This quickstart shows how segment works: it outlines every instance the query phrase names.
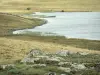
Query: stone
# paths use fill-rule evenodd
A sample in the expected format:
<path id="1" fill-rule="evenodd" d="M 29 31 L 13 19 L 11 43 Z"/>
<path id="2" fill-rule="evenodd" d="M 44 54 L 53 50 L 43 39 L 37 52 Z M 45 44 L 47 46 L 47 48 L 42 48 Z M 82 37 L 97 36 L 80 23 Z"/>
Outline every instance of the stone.
<path id="1" fill-rule="evenodd" d="M 51 61 L 60 62 L 60 60 L 56 58 L 48 58 L 47 61 Z"/>
<path id="2" fill-rule="evenodd" d="M 36 56 L 36 58 L 48 59 L 50 57 L 48 56 L 44 56 L 46 55 L 42 56 L 44 55 L 40 56 Z"/>
<path id="3" fill-rule="evenodd" d="M 44 53 L 40 50 L 32 49 L 29 54 L 34 56 L 43 54 Z"/>
<path id="4" fill-rule="evenodd" d="M 70 66 L 76 69 L 81 70 L 87 69 L 86 68 L 84 64 L 75 64 L 77 63 L 73 64 Z"/>
<path id="5" fill-rule="evenodd" d="M 90 53 L 83 52 L 79 52 L 80 55 L 88 55 Z"/>
<path id="6" fill-rule="evenodd" d="M 34 59 L 29 58 L 25 58 L 20 62 L 24 63 L 28 63 L 26 62 L 30 63 L 34 63 Z"/>
<path id="7" fill-rule="evenodd" d="M 52 72 L 48 73 L 48 75 L 56 75 L 56 73 L 55 72 Z"/>
<path id="8" fill-rule="evenodd" d="M 0 65 L 0 68 L 4 70 L 5 69 L 8 67 L 12 67 L 12 68 L 16 65 L 12 64 L 9 64 L 5 65 Z"/>
<path id="9" fill-rule="evenodd" d="M 65 74 L 60 74 L 63 75 L 67 75 Z"/>
<path id="10" fill-rule="evenodd" d="M 68 56 L 70 54 L 74 54 L 74 52 L 67 50 L 61 50 L 59 51 L 55 54 L 62 56 Z"/>
<path id="11" fill-rule="evenodd" d="M 67 73 L 71 72 L 71 69 L 70 68 L 62 67 L 57 68 L 65 72 L 69 72 Z"/>
<path id="12" fill-rule="evenodd" d="M 32 66 L 39 67 L 46 67 L 46 64 L 35 64 Z"/>
<path id="13" fill-rule="evenodd" d="M 57 59 L 61 61 L 62 61 L 66 60 L 64 58 L 55 56 L 56 57 L 52 57 L 56 59 Z"/>
<path id="14" fill-rule="evenodd" d="M 59 62 L 58 65 L 60 66 L 67 65 L 71 65 L 71 62 Z"/>

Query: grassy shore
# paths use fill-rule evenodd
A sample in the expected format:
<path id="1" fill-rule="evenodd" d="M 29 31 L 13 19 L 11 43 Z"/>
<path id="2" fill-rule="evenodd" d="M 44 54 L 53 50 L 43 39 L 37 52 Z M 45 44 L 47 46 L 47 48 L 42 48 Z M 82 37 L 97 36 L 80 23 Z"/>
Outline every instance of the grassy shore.
<path id="1" fill-rule="evenodd" d="M 32 27 L 38 26 L 45 23 L 45 21 L 38 19 L 30 19 L 18 16 L 19 15 L 15 15 L 4 13 L 0 13 L 0 35 L 2 36 L 3 35 L 7 35 L 11 34 L 13 30 L 15 30 L 27 28 L 34 28 Z"/>
<path id="2" fill-rule="evenodd" d="M 15 12 L 19 13 L 17 12 L 24 13 L 26 12 L 27 13 L 35 11 L 63 11 L 61 10 L 68 11 L 91 11 L 89 12 L 94 11 L 100 11 L 100 1 L 98 0 L 81 0 L 83 1 L 79 0 L 57 0 L 53 1 L 55 0 L 51 0 L 45 1 L 47 0 L 40 0 L 42 1 L 38 0 L 1 0 L 0 3 L 0 11 L 3 12 L 10 12 L 14 13 L 12 12 L 17 13 Z M 27 9 L 28 8 L 30 9 Z"/>
<path id="3" fill-rule="evenodd" d="M 31 28 L 42 24 L 46 22 L 44 20 L 36 19 L 30 19 L 18 16 L 19 15 L 3 14 L 4 13 L 0 14 L 0 63 L 11 63 L 15 61 L 23 58 L 27 53 L 28 52 L 32 49 L 38 49 L 47 51 L 51 52 L 55 52 L 55 51 L 63 49 L 66 50 L 70 50 L 74 52 L 82 52 L 95 53 L 100 54 L 99 49 L 100 51 L 100 41 L 97 41 L 93 40 L 95 41 L 80 39 L 68 39 L 62 36 L 41 36 L 33 35 L 35 36 L 31 35 L 13 35 L 12 32 L 14 30 L 26 28 Z"/>
<path id="4" fill-rule="evenodd" d="M 92 50 L 100 51 L 100 41 L 98 40 L 90 40 L 84 39 L 80 39 L 76 38 L 78 39 L 74 38 L 67 38 L 63 36 L 48 36 L 34 35 L 36 34 L 32 35 L 28 34 L 30 35 L 19 35 L 11 36 L 13 35 L 6 36 L 6 38 L 10 38 L 9 37 L 13 39 L 17 39 L 24 40 L 32 41 L 37 40 L 38 41 L 45 42 L 50 43 L 48 42 L 55 44 L 59 44 L 65 46 L 72 46 L 72 47 L 85 49 Z"/>

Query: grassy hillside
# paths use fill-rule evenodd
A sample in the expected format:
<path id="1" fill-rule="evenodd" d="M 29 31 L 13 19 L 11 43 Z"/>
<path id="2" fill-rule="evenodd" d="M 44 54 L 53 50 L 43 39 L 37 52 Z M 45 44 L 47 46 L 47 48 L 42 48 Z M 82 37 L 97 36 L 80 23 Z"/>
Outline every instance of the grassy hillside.
<path id="1" fill-rule="evenodd" d="M 27 28 L 32 28 L 36 26 L 40 25 L 44 23 L 44 21 L 39 19 L 29 19 L 21 17 L 17 15 L 13 15 L 9 14 L 5 13 L 7 14 L 1 13 L 0 16 L 0 36 L 5 35 L 11 34 L 12 32 L 12 30 L 22 29 Z"/>
<path id="2" fill-rule="evenodd" d="M 19 53 L 20 52 L 23 56 L 24 51 L 25 53 L 24 49 L 21 53 L 20 50 L 23 50 L 20 48 L 27 49 L 25 48 L 24 48 L 26 43 L 21 43 L 25 45 L 22 46 L 19 42 L 12 40 L 6 41 L 8 40 L 4 38 L 8 35 L 12 35 L 13 30 L 21 29 L 28 28 L 32 28 L 36 26 L 44 24 L 46 22 L 44 20 L 36 19 L 37 18 L 30 19 L 18 16 L 19 15 L 14 15 L 6 13 L 0 13 L 0 62 L 5 61 L 8 59 L 14 60 L 15 60 L 19 57 L 20 58 L 21 57 Z M 17 48 L 17 43 L 19 45 Z M 26 45 L 26 47 L 28 46 L 30 45 Z M 29 50 L 28 47 L 27 50 Z M 14 58 L 15 59 L 12 58 L 13 56 Z M 5 59 L 6 57 L 7 59 Z"/>
<path id="3" fill-rule="evenodd" d="M 0 40 L 0 64 L 3 63 L 11 63 L 15 61 L 16 60 L 22 59 L 31 49 L 39 49 L 49 52 L 56 52 L 58 50 L 63 50 L 61 49 L 68 50 L 75 52 L 82 52 L 95 53 L 100 54 L 100 51 L 94 51 L 93 49 L 93 51 L 86 49 L 77 48 L 70 46 L 66 46 L 59 44 L 53 43 L 37 40 L 32 40 L 32 36 L 30 40 L 30 37 L 29 36 L 26 40 L 23 38 L 25 40 L 20 39 L 22 40 L 19 40 L 15 37 L 13 37 L 17 39 L 7 38 L 1 37 Z"/>
<path id="4" fill-rule="evenodd" d="M 5 11 L 9 12 L 7 11 L 12 12 L 27 12 L 30 11 L 28 12 L 37 11 L 62 11 L 60 10 L 69 11 L 100 11 L 100 0 L 0 0 L 0 11 L 2 11 L 7 12 Z M 27 10 L 27 8 L 32 8 L 29 10 Z"/>

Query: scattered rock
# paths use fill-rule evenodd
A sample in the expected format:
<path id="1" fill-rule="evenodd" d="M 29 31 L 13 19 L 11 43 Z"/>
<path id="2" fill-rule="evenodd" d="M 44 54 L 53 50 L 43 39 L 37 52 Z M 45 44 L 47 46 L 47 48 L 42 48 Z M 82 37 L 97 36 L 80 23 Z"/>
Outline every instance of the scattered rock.
<path id="1" fill-rule="evenodd" d="M 34 59 L 30 58 L 24 58 L 24 59 L 20 61 L 23 63 L 34 63 Z"/>
<path id="2" fill-rule="evenodd" d="M 63 75 L 67 75 L 65 74 L 60 74 Z"/>
<path id="3" fill-rule="evenodd" d="M 55 56 L 56 57 L 51 57 L 57 59 L 61 61 L 64 61 L 65 59 L 61 57 Z"/>
<path id="4" fill-rule="evenodd" d="M 81 70 L 87 69 L 86 68 L 84 64 L 77 64 L 75 63 L 70 66 L 76 69 Z"/>
<path id="5" fill-rule="evenodd" d="M 30 55 L 34 56 L 38 55 L 42 55 L 43 53 L 43 51 L 39 50 L 32 49 L 29 54 Z"/>
<path id="6" fill-rule="evenodd" d="M 61 50 L 59 51 L 55 54 L 62 56 L 66 56 L 72 54 L 74 54 L 74 52 L 67 50 Z"/>
<path id="7" fill-rule="evenodd" d="M 60 62 L 60 60 L 56 58 L 48 58 L 47 61 L 49 61 Z"/>
<path id="8" fill-rule="evenodd" d="M 36 56 L 36 58 L 47 59 L 49 58 L 49 56 L 45 56 L 44 54 L 44 56 L 42 55 L 40 56 Z"/>
<path id="9" fill-rule="evenodd" d="M 33 49 L 28 53 L 30 54 L 26 55 L 26 57 L 21 60 L 22 63 L 26 63 L 26 62 L 30 63 L 34 63 L 34 61 L 37 61 L 41 58 L 34 58 L 34 56 L 37 57 L 35 56 L 42 55 L 44 53 L 40 50 L 33 50 Z"/>
<path id="10" fill-rule="evenodd" d="M 61 66 L 70 65 L 70 67 L 72 63 L 70 62 L 59 62 L 58 65 Z"/>
<path id="11" fill-rule="evenodd" d="M 30 65 L 30 67 L 46 67 L 46 64 L 33 64 L 35 65 Z"/>
<path id="12" fill-rule="evenodd" d="M 48 73 L 48 75 L 56 75 L 56 73 L 55 72 L 52 72 Z"/>
<path id="13" fill-rule="evenodd" d="M 71 72 L 71 69 L 69 68 L 61 67 L 57 68 L 65 72 Z"/>
<path id="14" fill-rule="evenodd" d="M 83 52 L 79 52 L 80 55 L 88 55 L 90 53 Z"/>
<path id="15" fill-rule="evenodd" d="M 8 64 L 6 65 L 0 65 L 0 68 L 3 70 L 9 67 L 15 68 L 13 67 L 16 65 L 12 64 Z"/>

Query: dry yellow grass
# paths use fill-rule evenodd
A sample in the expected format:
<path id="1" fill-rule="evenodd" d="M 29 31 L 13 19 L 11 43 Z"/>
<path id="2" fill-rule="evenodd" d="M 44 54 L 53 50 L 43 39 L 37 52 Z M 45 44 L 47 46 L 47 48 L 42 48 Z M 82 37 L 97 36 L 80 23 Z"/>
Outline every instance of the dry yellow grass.
<path id="1" fill-rule="evenodd" d="M 19 53 L 20 51 L 23 46 L 22 44 L 21 46 L 19 42 L 11 40 L 7 41 L 7 39 L 4 39 L 5 35 L 6 37 L 8 35 L 12 35 L 12 31 L 14 30 L 27 28 L 31 28 L 45 23 L 43 20 L 37 19 L 30 19 L 18 16 L 19 15 L 14 15 L 6 13 L 0 13 L 0 35 L 1 36 L 4 36 L 4 37 L 2 37 L 2 40 L 1 37 L 0 38 L 0 62 L 4 62 L 4 60 L 7 64 L 9 61 L 7 63 L 7 60 L 11 59 L 12 61 L 18 59 L 16 58 L 20 58 L 22 56 L 20 54 L 22 53 L 23 55 L 24 50 L 23 52 Z M 19 45 L 20 46 L 22 47 L 20 49 Z M 18 48 L 17 46 L 18 43 Z M 15 44 L 16 42 L 16 46 Z M 23 44 L 25 44 L 24 42 Z M 14 50 L 16 51 L 13 51 Z"/>
<path id="2" fill-rule="evenodd" d="M 4 13 L 0 13 L 0 36 L 5 35 L 11 34 L 13 30 L 15 30 L 27 28 L 34 28 L 32 27 L 38 26 L 45 23 L 44 21 L 40 19 L 36 19 L 36 18 L 34 19 L 30 19 L 21 17 L 17 15 L 15 15 Z"/>
<path id="3" fill-rule="evenodd" d="M 26 10 L 28 7 L 31 8 L 30 12 L 33 11 L 52 11 L 50 10 L 55 11 L 59 11 L 63 10 L 68 11 L 100 11 L 100 0 L 0 0 L 0 9 L 3 13 L 3 11 L 6 12 L 4 11 L 11 12 L 16 12 L 14 11 L 19 12 L 29 12 Z"/>
<path id="4" fill-rule="evenodd" d="M 100 51 L 96 51 L 84 49 L 72 47 L 70 46 L 65 46 L 58 44 L 44 42 L 34 41 L 36 40 L 32 41 L 29 41 L 19 40 L 7 38 L 1 37 L 0 40 L 0 63 L 11 63 L 15 61 L 16 60 L 21 59 L 32 49 L 39 49 L 49 52 L 56 52 L 56 51 L 64 49 L 65 50 L 69 50 L 75 52 L 82 52 L 95 53 L 100 54 Z"/>

